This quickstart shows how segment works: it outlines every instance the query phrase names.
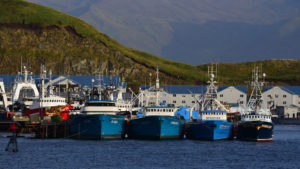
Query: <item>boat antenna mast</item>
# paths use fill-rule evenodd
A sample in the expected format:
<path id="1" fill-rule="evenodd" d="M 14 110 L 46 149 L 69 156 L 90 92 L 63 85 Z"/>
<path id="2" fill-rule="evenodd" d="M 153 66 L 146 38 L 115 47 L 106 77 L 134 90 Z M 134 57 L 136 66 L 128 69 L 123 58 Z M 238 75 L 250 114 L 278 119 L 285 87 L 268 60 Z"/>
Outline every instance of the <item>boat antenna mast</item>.
<path id="1" fill-rule="evenodd" d="M 217 97 L 217 86 L 214 84 L 218 83 L 214 80 L 216 78 L 217 74 L 217 67 L 215 67 L 215 69 L 213 64 L 210 66 L 208 66 L 208 77 L 211 79 L 206 83 L 208 83 L 206 92 L 201 102 L 201 110 L 212 110 L 216 107 L 214 102 Z"/>
<path id="2" fill-rule="evenodd" d="M 262 91 L 265 81 L 266 74 L 265 73 L 261 74 L 260 69 L 259 71 L 258 67 L 255 67 L 252 72 L 252 82 L 251 80 L 250 85 L 252 89 L 252 90 L 247 106 L 247 107 L 252 111 L 258 112 L 256 111 L 263 106 L 262 103 L 263 105 Z"/>
<path id="3" fill-rule="evenodd" d="M 45 96 L 45 85 L 46 73 L 46 69 L 44 65 L 41 65 L 41 76 L 40 74 L 42 82 L 41 87 L 41 91 L 40 100 L 42 100 Z M 43 102 L 40 102 L 40 104 L 43 104 Z M 43 105 L 40 105 L 40 107 L 43 107 Z"/>

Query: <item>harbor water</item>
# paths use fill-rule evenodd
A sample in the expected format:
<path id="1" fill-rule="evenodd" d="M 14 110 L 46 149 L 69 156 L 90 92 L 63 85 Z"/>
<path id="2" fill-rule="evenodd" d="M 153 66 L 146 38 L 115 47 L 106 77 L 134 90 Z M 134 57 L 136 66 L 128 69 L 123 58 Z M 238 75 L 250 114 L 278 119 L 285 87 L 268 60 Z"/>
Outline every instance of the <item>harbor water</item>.
<path id="1" fill-rule="evenodd" d="M 274 142 L 246 142 L 234 140 L 213 141 L 181 140 L 149 141 L 141 140 L 121 140 L 99 141 L 84 140 L 62 139 L 48 139 L 46 140 L 40 139 L 18 138 L 19 153 L 4 151 L 9 139 L 0 133 L 0 167 L 5 169 L 14 168 L 73 168 L 144 168 L 240 168 L 299 168 L 300 164 L 300 125 L 294 126 L 276 125 L 274 132 Z"/>

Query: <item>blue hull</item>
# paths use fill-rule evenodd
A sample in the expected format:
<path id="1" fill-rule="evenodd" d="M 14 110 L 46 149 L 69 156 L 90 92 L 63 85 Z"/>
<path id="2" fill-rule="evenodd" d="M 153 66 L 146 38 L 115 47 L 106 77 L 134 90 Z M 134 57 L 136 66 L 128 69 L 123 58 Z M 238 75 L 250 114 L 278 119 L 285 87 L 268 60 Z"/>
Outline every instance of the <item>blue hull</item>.
<path id="1" fill-rule="evenodd" d="M 191 139 L 206 140 L 219 140 L 226 139 L 230 138 L 233 126 L 234 125 L 230 122 L 218 121 L 205 121 L 201 122 L 197 122 L 189 123 L 187 125 L 187 138 Z"/>
<path id="2" fill-rule="evenodd" d="M 184 129 L 184 122 L 186 122 L 182 119 L 179 119 L 175 117 L 161 116 L 147 116 L 145 117 L 131 120 L 129 124 L 128 131 L 128 136 L 129 138 L 138 139 L 178 139 L 183 137 Z"/>
<path id="3" fill-rule="evenodd" d="M 241 140 L 250 141 L 272 141 L 273 139 L 273 130 L 274 126 L 273 123 L 268 122 L 264 122 L 255 121 L 251 122 L 241 122 L 238 126 L 238 130 L 237 139 Z"/>
<path id="4" fill-rule="evenodd" d="M 71 119 L 70 130 L 71 135 L 73 138 L 84 139 L 117 139 L 122 138 L 122 137 L 124 133 L 124 116 L 118 115 L 78 115 Z"/>

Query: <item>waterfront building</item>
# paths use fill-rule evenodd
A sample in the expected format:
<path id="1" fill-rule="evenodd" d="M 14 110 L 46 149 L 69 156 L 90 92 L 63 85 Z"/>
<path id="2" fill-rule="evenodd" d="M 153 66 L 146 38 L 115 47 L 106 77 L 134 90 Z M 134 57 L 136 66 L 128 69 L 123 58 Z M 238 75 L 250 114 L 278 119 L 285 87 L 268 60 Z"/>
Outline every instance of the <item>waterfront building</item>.
<path id="1" fill-rule="evenodd" d="M 264 99 L 267 101 L 268 107 L 269 107 L 274 110 L 273 111 L 275 115 L 275 116 L 287 118 L 296 118 L 300 116 L 300 86 L 272 86 L 265 88 L 263 95 Z"/>
<path id="2" fill-rule="evenodd" d="M 248 90 L 247 86 L 219 86 L 217 95 L 217 99 L 223 104 L 228 105 L 235 106 L 239 105 L 245 107 L 247 103 L 247 90 Z"/>
<path id="3" fill-rule="evenodd" d="M 160 85 L 164 92 L 161 92 L 160 102 L 175 106 L 176 107 L 192 107 L 203 95 L 206 91 L 206 86 L 196 85 Z M 217 99 L 223 104 L 228 104 L 232 106 L 242 105 L 245 106 L 247 101 L 247 86 L 219 86 L 218 89 Z M 148 93 L 149 85 L 145 85 L 140 87 L 140 93 L 145 93 L 140 97 L 141 99 L 140 104 L 143 105 L 147 104 L 146 103 L 146 98 L 145 96 L 149 95 Z M 154 99 L 153 102 L 155 101 Z"/>

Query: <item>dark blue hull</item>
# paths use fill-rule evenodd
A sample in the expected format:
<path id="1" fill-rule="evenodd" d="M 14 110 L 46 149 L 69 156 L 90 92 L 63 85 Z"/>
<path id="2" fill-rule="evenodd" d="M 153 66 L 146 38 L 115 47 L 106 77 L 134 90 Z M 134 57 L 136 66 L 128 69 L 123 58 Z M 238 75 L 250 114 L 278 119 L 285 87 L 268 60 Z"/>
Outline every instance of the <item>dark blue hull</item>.
<path id="1" fill-rule="evenodd" d="M 187 130 L 187 137 L 188 139 L 207 140 L 216 140 L 229 139 L 232 133 L 233 124 L 231 122 L 217 121 L 199 121 L 201 122 L 196 122 L 188 123 L 186 128 Z"/>
<path id="2" fill-rule="evenodd" d="M 70 126 L 70 133 L 73 138 L 84 139 L 121 139 L 124 133 L 124 116 L 118 115 L 78 115 L 73 118 L 72 118 Z"/>
<path id="3" fill-rule="evenodd" d="M 161 116 L 147 116 L 145 117 L 131 120 L 129 123 L 128 130 L 128 137 L 134 139 L 178 139 L 183 137 L 184 129 L 184 122 L 186 122 L 182 119 L 179 119 L 175 117 Z"/>
<path id="4" fill-rule="evenodd" d="M 274 126 L 273 123 L 268 122 L 254 121 L 252 122 L 243 122 L 239 123 L 238 128 L 238 130 L 237 139 L 241 140 L 250 141 L 272 141 L 273 139 L 273 130 Z"/>

